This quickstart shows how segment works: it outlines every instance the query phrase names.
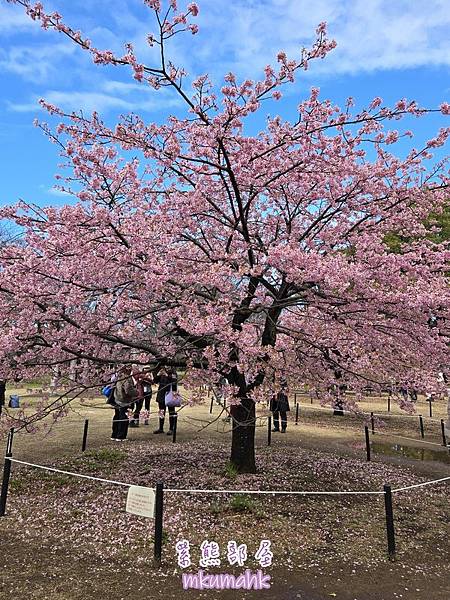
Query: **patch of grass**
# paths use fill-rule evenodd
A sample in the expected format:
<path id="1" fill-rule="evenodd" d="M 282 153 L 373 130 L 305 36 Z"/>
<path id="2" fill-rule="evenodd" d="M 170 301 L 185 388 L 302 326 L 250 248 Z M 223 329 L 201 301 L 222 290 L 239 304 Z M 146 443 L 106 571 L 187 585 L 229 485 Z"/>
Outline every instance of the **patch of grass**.
<path id="1" fill-rule="evenodd" d="M 101 448 L 103 449 L 87 451 L 85 454 L 85 457 L 101 462 L 116 464 L 122 461 L 125 455 L 122 451 L 115 448 Z"/>
<path id="2" fill-rule="evenodd" d="M 234 464 L 230 462 L 228 462 L 225 467 L 224 471 L 224 475 L 228 478 L 233 480 L 237 478 L 238 474 L 238 472 Z"/>
<path id="3" fill-rule="evenodd" d="M 50 489 L 54 489 L 68 485 L 75 482 L 75 479 L 72 477 L 67 475 L 49 472 L 42 472 L 39 476 L 40 481 L 44 482 L 46 488 Z"/>
<path id="4" fill-rule="evenodd" d="M 248 495 L 242 494 L 235 494 L 230 501 L 230 508 L 235 512 L 248 512 L 253 513 L 256 507 L 254 502 Z"/>
<path id="5" fill-rule="evenodd" d="M 126 454 L 119 450 L 114 448 L 103 448 L 101 449 L 88 451 L 83 454 L 83 461 L 89 469 L 94 470 L 103 469 L 108 466 L 112 467 L 117 465 L 125 459 Z"/>
<path id="6" fill-rule="evenodd" d="M 29 487 L 29 482 L 27 482 L 24 478 L 16 477 L 17 478 L 12 478 L 10 481 L 9 486 L 12 492 L 19 494 L 26 492 Z"/>

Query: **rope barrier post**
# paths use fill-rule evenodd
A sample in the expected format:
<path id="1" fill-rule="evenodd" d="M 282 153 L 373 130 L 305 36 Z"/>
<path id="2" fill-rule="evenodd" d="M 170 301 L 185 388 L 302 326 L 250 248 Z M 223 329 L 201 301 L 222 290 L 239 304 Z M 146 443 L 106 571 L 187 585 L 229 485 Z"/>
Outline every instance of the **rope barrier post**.
<path id="1" fill-rule="evenodd" d="M 390 412 L 391 408 L 391 395 L 389 392 L 387 402 L 387 411 Z"/>
<path id="2" fill-rule="evenodd" d="M 0 517 L 4 516 L 6 511 L 6 504 L 9 486 L 10 477 L 11 469 L 11 460 L 9 460 L 12 456 L 12 448 L 14 433 L 14 428 L 11 428 L 8 434 L 4 464 L 3 476 L 0 499 Z"/>
<path id="3" fill-rule="evenodd" d="M 214 397 L 212 396 L 211 395 L 210 411 L 209 411 L 211 415 L 213 411 L 213 403 Z"/>
<path id="4" fill-rule="evenodd" d="M 177 427 L 178 416 L 175 412 L 173 424 L 173 429 L 172 442 L 175 443 L 176 443 Z"/>
<path id="5" fill-rule="evenodd" d="M 296 405 L 296 410 L 295 425 L 298 425 L 299 413 L 299 404 Z"/>
<path id="6" fill-rule="evenodd" d="M 14 436 L 15 431 L 14 428 L 11 428 L 8 434 L 6 449 L 6 454 L 7 452 L 8 456 L 12 456 L 12 451 Z"/>
<path id="7" fill-rule="evenodd" d="M 424 439 L 424 426 L 423 419 L 422 415 L 419 415 L 419 422 L 420 428 L 421 438 Z"/>
<path id="8" fill-rule="evenodd" d="M 370 445 L 369 430 L 367 424 L 365 427 L 365 435 L 366 449 L 367 461 L 370 462 L 371 460 L 371 452 Z"/>
<path id="9" fill-rule="evenodd" d="M 386 524 L 387 536 L 388 548 L 389 560 L 394 561 L 395 559 L 395 554 L 396 550 L 395 545 L 395 538 L 394 521 L 393 512 L 392 497 L 391 486 L 387 485 L 384 485 L 385 512 L 386 514 Z"/>
<path id="10" fill-rule="evenodd" d="M 270 446 L 271 444 L 271 435 L 272 417 L 270 416 L 268 416 L 268 421 L 267 440 L 267 445 Z"/>
<path id="11" fill-rule="evenodd" d="M 444 419 L 441 419 L 441 427 L 442 441 L 442 445 L 446 447 L 447 445 L 447 443 L 445 431 L 445 424 Z"/>
<path id="12" fill-rule="evenodd" d="M 375 433 L 374 420 L 374 414 L 375 413 L 371 412 L 371 430 L 373 435 Z"/>
<path id="13" fill-rule="evenodd" d="M 154 559 L 155 563 L 159 565 L 161 562 L 162 549 L 163 533 L 163 512 L 164 490 L 164 486 L 163 482 L 157 482 L 156 486 L 155 501 L 155 519 L 154 542 Z"/>
<path id="14" fill-rule="evenodd" d="M 86 419 L 84 425 L 83 438 L 82 443 L 82 447 L 81 449 L 83 453 L 86 449 L 87 441 L 88 429 L 89 425 L 89 421 L 90 420 Z"/>
<path id="15" fill-rule="evenodd" d="M 432 399 L 431 396 L 428 400 L 429 404 L 429 416 L 431 419 L 432 415 Z"/>

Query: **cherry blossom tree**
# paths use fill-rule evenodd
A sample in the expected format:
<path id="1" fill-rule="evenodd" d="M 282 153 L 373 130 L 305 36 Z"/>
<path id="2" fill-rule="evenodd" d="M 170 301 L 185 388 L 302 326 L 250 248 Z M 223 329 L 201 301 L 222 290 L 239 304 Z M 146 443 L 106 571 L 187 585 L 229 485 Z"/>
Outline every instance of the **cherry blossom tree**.
<path id="1" fill-rule="evenodd" d="M 431 167 L 432 151 L 446 142 L 450 128 L 443 128 L 421 148 L 413 148 L 401 159 L 391 149 L 398 140 L 413 136 L 396 125 L 404 118 L 424 117 L 431 111 L 403 98 L 391 109 L 376 97 L 365 110 L 355 113 L 351 97 L 342 109 L 320 96 L 316 87 L 300 102 L 292 122 L 272 115 L 261 132 L 251 135 L 248 120 L 266 103 L 280 100 L 285 90 L 294 93 L 296 76 L 334 48 L 323 23 L 318 26 L 314 43 L 293 59 L 280 52 L 275 66 L 267 66 L 261 79 L 239 81 L 233 73 L 226 74 L 221 89 L 216 89 L 206 74 L 193 80 L 167 57 L 171 37 L 183 33 L 197 34 L 197 4 L 179 8 L 176 1 L 143 0 L 155 18 L 156 32 L 148 36 L 148 43 L 158 49 L 158 63 L 143 65 L 129 43 L 121 56 L 99 48 L 64 22 L 62 17 L 26 0 L 6 0 L 23 6 L 31 19 L 70 38 L 98 64 L 129 68 L 132 77 L 143 85 L 172 91 L 185 104 L 185 116 L 169 115 L 165 123 L 148 123 L 136 114 L 125 115 L 112 127 L 98 115 L 68 114 L 43 100 L 42 105 L 62 122 L 55 129 L 44 123 L 38 124 L 59 147 L 71 174 L 60 176 L 60 188 L 76 196 L 76 204 L 42 209 L 25 202 L 2 209 L 0 216 L 13 221 L 22 230 L 24 243 L 0 249 L 0 321 L 3 334 L 0 354 L 7 376 L 34 376 L 55 370 L 68 377 L 73 359 L 88 361 L 81 383 L 96 386 L 110 364 L 130 362 L 183 368 L 185 387 L 194 393 L 200 383 L 215 384 L 225 376 L 233 421 L 231 460 L 240 472 L 255 472 L 255 404 L 269 400 L 283 379 L 316 389 L 324 401 L 334 402 L 334 390 L 351 389 L 357 394 L 337 399 L 353 407 L 364 386 L 409 385 L 424 390 L 448 359 L 449 290 L 445 272 L 449 246 L 426 237 L 425 220 L 445 210 L 449 179 L 446 159 Z M 388 240 L 392 233 L 405 239 L 401 253 L 391 251 Z M 450 107 L 445 103 L 433 111 L 448 116 Z M 430 314 L 438 317 L 438 327 L 429 327 Z"/>

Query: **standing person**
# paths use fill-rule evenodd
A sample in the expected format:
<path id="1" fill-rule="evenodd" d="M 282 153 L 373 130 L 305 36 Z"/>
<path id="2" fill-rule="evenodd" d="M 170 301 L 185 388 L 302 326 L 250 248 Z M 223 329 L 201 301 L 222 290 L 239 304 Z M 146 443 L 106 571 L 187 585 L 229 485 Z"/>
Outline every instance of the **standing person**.
<path id="1" fill-rule="evenodd" d="M 5 402 L 6 380 L 2 379 L 0 379 L 0 415 L 1 415 L 3 407 L 5 403 Z"/>
<path id="2" fill-rule="evenodd" d="M 153 379 L 152 374 L 144 369 L 143 387 L 144 403 L 144 408 L 148 416 L 149 415 L 150 411 L 150 404 L 152 396 L 152 387 Z M 149 421 L 148 417 L 144 419 L 144 425 L 149 425 Z"/>
<path id="3" fill-rule="evenodd" d="M 174 392 L 177 391 L 177 374 L 175 368 L 163 368 L 154 377 L 154 382 L 158 384 L 158 389 L 156 398 L 159 408 L 159 428 L 152 433 L 157 434 L 164 433 L 165 411 L 166 412 L 165 398 L 166 394 L 171 390 Z M 175 407 L 169 407 L 169 430 L 166 435 L 172 435 L 175 421 Z"/>
<path id="4" fill-rule="evenodd" d="M 150 406 L 150 402 L 152 394 L 152 390 L 151 386 L 153 381 L 151 374 L 144 371 L 136 370 L 133 373 L 133 377 L 136 383 L 137 393 L 137 399 L 134 405 L 133 419 L 130 422 L 130 427 L 139 427 L 139 417 L 145 401 L 145 410 L 149 412 Z M 148 426 L 148 417 L 143 423 Z"/>
<path id="5" fill-rule="evenodd" d="M 273 421 L 274 425 L 273 432 L 280 432 L 280 416 L 281 418 L 281 432 L 285 434 L 287 427 L 287 414 L 290 410 L 289 402 L 287 392 L 287 386 L 284 384 L 281 389 L 271 400 L 270 409 L 273 414 Z"/>
<path id="6" fill-rule="evenodd" d="M 113 419 L 111 440 L 118 441 L 123 441 L 127 439 L 129 421 L 127 411 L 135 402 L 138 394 L 137 389 L 133 380 L 131 367 L 127 365 L 120 372 L 116 381 L 114 391 L 115 413 Z"/>

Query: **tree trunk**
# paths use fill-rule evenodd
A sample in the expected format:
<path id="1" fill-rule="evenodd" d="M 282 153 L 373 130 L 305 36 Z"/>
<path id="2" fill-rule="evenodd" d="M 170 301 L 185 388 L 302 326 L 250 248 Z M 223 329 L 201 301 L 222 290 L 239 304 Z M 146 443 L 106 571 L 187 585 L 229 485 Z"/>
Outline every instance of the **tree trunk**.
<path id="1" fill-rule="evenodd" d="M 232 434 L 231 461 L 239 473 L 256 473 L 255 454 L 255 403 L 251 398 L 243 397 L 239 406 L 233 406 L 231 410 L 233 427 Z"/>
<path id="2" fill-rule="evenodd" d="M 334 390 L 335 396 L 334 410 L 333 415 L 336 416 L 344 416 L 343 403 L 343 397 L 347 389 L 347 385 L 343 384 L 336 385 Z M 335 372 L 336 379 L 341 379 L 342 375 L 339 370 Z"/>

